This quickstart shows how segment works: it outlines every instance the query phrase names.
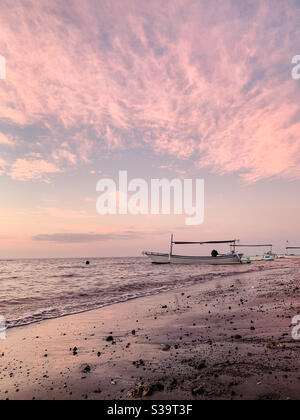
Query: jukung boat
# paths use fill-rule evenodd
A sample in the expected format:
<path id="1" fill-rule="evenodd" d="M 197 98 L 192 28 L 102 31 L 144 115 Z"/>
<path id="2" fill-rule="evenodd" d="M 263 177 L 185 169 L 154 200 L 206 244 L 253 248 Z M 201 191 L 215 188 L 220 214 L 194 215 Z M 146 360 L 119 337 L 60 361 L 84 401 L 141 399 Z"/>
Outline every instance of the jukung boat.
<path id="1" fill-rule="evenodd" d="M 275 259 L 275 254 L 272 252 L 273 246 L 272 244 L 261 244 L 257 245 L 257 244 L 246 245 L 242 244 L 238 244 L 237 247 L 240 248 L 242 247 L 247 248 L 255 248 L 262 247 L 266 248 L 266 247 L 270 248 L 270 250 L 261 255 L 243 256 L 243 261 L 249 261 L 247 260 L 254 261 L 274 261 Z"/>
<path id="2" fill-rule="evenodd" d="M 287 259 L 300 259 L 300 254 L 291 254 L 290 255 L 289 250 L 300 250 L 300 247 L 286 247 L 286 251 L 287 251 L 285 255 L 284 253 L 284 258 Z"/>
<path id="3" fill-rule="evenodd" d="M 208 264 L 216 265 L 225 264 L 239 264 L 243 263 L 242 258 L 244 254 L 239 254 L 235 252 L 236 242 L 237 244 L 238 240 L 215 241 L 199 242 L 188 242 L 174 241 L 173 234 L 171 237 L 170 249 L 170 253 L 163 253 L 143 251 L 143 255 L 147 256 L 154 264 Z M 231 245 L 231 252 L 227 254 L 219 254 L 216 256 L 193 256 L 179 255 L 173 254 L 173 245 L 205 245 L 210 243 L 211 245 L 220 244 L 227 244 Z"/>

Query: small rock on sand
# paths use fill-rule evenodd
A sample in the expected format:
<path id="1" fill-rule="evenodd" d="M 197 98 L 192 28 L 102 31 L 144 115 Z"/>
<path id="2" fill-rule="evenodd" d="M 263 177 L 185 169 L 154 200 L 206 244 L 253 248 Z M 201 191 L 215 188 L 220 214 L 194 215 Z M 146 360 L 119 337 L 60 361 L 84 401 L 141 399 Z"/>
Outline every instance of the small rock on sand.
<path id="1" fill-rule="evenodd" d="M 169 351 L 171 347 L 169 346 L 171 345 L 165 344 L 162 346 L 162 351 Z"/>
<path id="2" fill-rule="evenodd" d="M 80 371 L 83 373 L 87 373 L 91 371 L 91 367 L 87 364 L 82 364 L 80 368 Z"/>
<path id="3" fill-rule="evenodd" d="M 106 340 L 108 342 L 112 342 L 114 340 L 112 336 L 111 335 L 107 337 Z"/>

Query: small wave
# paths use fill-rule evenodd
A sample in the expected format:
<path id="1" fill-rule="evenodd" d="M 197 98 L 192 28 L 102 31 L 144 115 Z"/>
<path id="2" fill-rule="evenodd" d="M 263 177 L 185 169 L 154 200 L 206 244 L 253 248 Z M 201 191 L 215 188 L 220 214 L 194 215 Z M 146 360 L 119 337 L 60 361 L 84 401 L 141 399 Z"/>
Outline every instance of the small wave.
<path id="1" fill-rule="evenodd" d="M 227 276 L 237 275 L 242 272 L 230 272 L 226 273 L 210 273 L 199 276 L 190 276 L 183 280 L 181 276 L 177 279 L 171 278 L 168 280 L 155 285 L 145 290 L 145 283 L 141 281 L 134 282 L 134 284 L 129 284 L 110 286 L 106 291 L 95 288 L 87 293 L 83 292 L 72 294 L 71 305 L 63 305 L 57 308 L 49 308 L 38 311 L 31 315 L 27 315 L 19 318 L 8 320 L 7 325 L 10 328 L 27 325 L 49 319 L 52 319 L 85 312 L 92 310 L 99 309 L 103 307 L 143 297 L 155 295 L 172 290 L 176 290 L 188 286 Z M 88 298 L 88 302 L 78 302 L 78 297 L 83 297 Z M 252 270 L 244 270 L 243 273 L 246 273 Z M 65 300 L 62 295 L 61 303 Z M 95 297 L 101 299 L 93 301 Z M 118 291 L 119 295 L 115 295 Z"/>
<path id="2" fill-rule="evenodd" d="M 188 286 L 207 282 L 215 279 L 261 271 L 263 265 L 240 265 L 233 267 L 202 267 L 198 266 L 194 268 L 182 266 L 178 267 L 170 266 L 163 267 L 149 266 L 149 264 L 139 262 L 139 271 L 136 276 L 132 276 L 132 263 L 125 263 L 130 267 L 130 271 L 120 271 L 119 259 L 112 263 L 111 259 L 106 266 L 101 259 L 101 280 L 98 276 L 100 269 L 97 263 L 89 276 L 79 276 L 73 272 L 65 273 L 52 273 L 53 261 L 47 268 L 47 275 L 37 277 L 35 264 L 32 269 L 32 277 L 29 283 L 25 285 L 27 293 L 37 294 L 37 296 L 21 298 L 17 297 L 21 295 L 23 289 L 10 288 L 10 293 L 16 293 L 12 298 L 6 298 L 5 291 L 1 291 L 4 297 L 0 304 L 7 311 L 8 327 L 16 327 L 46 320 L 88 311 L 146 296 L 154 295 L 172 290 L 176 290 Z M 271 265 L 268 261 L 263 268 L 265 272 L 290 268 L 285 265 Z M 50 278 L 76 278 L 80 279 L 76 281 L 71 280 L 64 282 L 56 281 L 54 288 Z"/>
<path id="3" fill-rule="evenodd" d="M 21 278 L 18 276 L 10 276 L 8 277 L 2 277 L 0 280 L 2 282 L 8 281 L 11 280 L 15 280 Z"/>
<path id="4" fill-rule="evenodd" d="M 1 306 L 10 305 L 12 306 L 25 304 L 28 303 L 39 302 L 47 300 L 41 297 L 25 297 L 23 298 L 4 299 L 0 300 L 0 304 Z"/>

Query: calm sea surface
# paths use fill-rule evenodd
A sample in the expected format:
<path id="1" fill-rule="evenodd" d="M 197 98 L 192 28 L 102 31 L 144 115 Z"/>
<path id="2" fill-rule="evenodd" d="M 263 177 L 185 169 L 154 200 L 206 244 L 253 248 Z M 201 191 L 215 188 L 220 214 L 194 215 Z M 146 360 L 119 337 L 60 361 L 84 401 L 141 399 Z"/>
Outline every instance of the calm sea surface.
<path id="1" fill-rule="evenodd" d="M 6 318 L 8 327 L 28 324 L 46 319 L 77 313 L 136 298 L 141 296 L 152 295 L 185 286 L 209 281 L 213 278 L 250 271 L 282 268 L 297 264 L 294 261 L 280 260 L 273 263 L 268 262 L 254 263 L 250 265 L 216 266 L 153 265 L 145 258 L 99 258 L 90 260 L 91 264 L 87 266 L 84 259 L 74 259 L 0 260 L 0 314 Z"/>

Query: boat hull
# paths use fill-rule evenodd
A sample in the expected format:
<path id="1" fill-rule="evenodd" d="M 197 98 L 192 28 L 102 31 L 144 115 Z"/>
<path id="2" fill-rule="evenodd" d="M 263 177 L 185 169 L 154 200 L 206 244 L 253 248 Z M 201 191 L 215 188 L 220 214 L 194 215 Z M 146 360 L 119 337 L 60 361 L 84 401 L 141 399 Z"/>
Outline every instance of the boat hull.
<path id="1" fill-rule="evenodd" d="M 276 258 L 272 255 L 264 255 L 260 256 L 245 256 L 244 255 L 243 260 L 247 260 L 247 259 L 254 262 L 255 261 L 274 261 L 275 259 Z"/>
<path id="2" fill-rule="evenodd" d="M 147 256 L 154 264 L 184 264 L 188 265 L 193 264 L 219 265 L 222 264 L 241 264 L 241 261 L 243 254 L 233 255 L 235 254 L 221 255 L 216 257 L 204 256 L 192 256 L 172 255 L 169 259 L 169 254 L 164 254 L 152 252 L 144 252 L 143 254 Z"/>
<path id="3" fill-rule="evenodd" d="M 265 256 L 264 256 L 263 260 L 266 261 L 275 261 L 275 256 L 273 255 L 268 255 L 270 256 L 267 255 Z"/>
<path id="4" fill-rule="evenodd" d="M 243 260 L 247 260 L 255 262 L 259 261 L 263 261 L 264 260 L 263 256 L 245 256 L 244 255 Z"/>

